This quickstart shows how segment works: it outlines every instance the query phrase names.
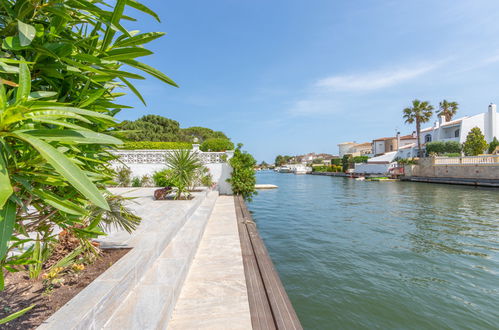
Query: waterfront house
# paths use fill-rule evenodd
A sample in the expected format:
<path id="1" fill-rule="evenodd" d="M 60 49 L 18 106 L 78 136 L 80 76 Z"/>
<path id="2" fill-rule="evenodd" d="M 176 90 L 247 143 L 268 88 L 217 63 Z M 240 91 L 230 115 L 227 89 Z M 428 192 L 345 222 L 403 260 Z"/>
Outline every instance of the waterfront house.
<path id="1" fill-rule="evenodd" d="M 400 148 L 417 142 L 416 132 L 411 133 L 413 134 L 401 136 L 399 132 L 395 137 L 390 137 L 380 138 L 373 140 L 372 145 L 372 152 L 374 156 L 378 156 L 386 153 L 396 151 Z"/>
<path id="2" fill-rule="evenodd" d="M 476 115 L 463 117 L 449 121 L 446 121 L 445 116 L 441 116 L 438 121 L 436 121 L 432 127 L 425 128 L 420 131 L 421 140 L 421 144 L 425 144 L 434 141 L 456 141 L 460 143 L 464 143 L 469 132 L 475 127 L 479 127 L 486 139 L 487 143 L 490 143 L 494 137 L 499 137 L 499 118 L 497 115 L 496 104 L 489 104 L 487 112 L 481 113 Z"/>
<path id="3" fill-rule="evenodd" d="M 372 154 L 372 144 L 368 142 L 364 143 L 349 142 L 346 142 L 338 144 L 339 152 L 339 157 L 341 158 L 345 155 L 350 155 L 354 157 L 359 156 L 371 156 Z"/>

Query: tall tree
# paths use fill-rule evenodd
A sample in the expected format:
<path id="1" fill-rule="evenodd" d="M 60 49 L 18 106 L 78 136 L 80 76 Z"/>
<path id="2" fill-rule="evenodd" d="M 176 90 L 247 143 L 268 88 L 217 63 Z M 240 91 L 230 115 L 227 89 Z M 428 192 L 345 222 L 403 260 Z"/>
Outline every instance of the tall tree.
<path id="1" fill-rule="evenodd" d="M 420 156 L 422 155 L 420 134 L 421 124 L 429 121 L 433 114 L 433 106 L 427 101 L 421 101 L 417 99 L 412 101 L 412 107 L 408 107 L 403 110 L 403 117 L 406 123 L 411 124 L 416 123 L 416 128 L 418 144 L 418 155 Z"/>
<path id="2" fill-rule="evenodd" d="M 439 103 L 439 111 L 437 112 L 437 116 L 445 116 L 446 121 L 450 121 L 455 115 L 457 113 L 458 107 L 459 106 L 457 102 L 449 102 L 446 100 L 444 100 Z"/>
<path id="3" fill-rule="evenodd" d="M 466 140 L 463 145 L 463 149 L 464 153 L 468 156 L 476 156 L 483 153 L 488 146 L 488 145 L 483 134 L 479 127 L 473 127 L 468 134 Z"/>

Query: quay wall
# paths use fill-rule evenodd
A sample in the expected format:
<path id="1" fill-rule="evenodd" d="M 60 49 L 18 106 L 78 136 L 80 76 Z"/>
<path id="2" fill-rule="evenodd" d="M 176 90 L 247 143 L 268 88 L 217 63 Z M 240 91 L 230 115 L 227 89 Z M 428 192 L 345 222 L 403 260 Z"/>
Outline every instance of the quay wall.
<path id="1" fill-rule="evenodd" d="M 493 159 L 494 162 L 484 163 L 469 163 L 463 162 L 455 164 L 450 164 L 450 162 L 439 162 L 438 158 L 421 158 L 418 165 L 406 165 L 404 168 L 405 177 L 449 178 L 458 179 L 474 179 L 499 180 L 499 161 L 497 162 Z M 463 159 L 467 157 L 459 157 Z"/>

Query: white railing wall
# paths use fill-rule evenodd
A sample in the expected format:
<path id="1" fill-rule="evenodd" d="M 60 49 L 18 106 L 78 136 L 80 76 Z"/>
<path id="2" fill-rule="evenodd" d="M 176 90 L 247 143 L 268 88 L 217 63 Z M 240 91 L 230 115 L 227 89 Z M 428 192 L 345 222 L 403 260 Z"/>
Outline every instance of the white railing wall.
<path id="1" fill-rule="evenodd" d="M 454 157 L 437 157 L 433 158 L 433 165 L 492 165 L 499 166 L 499 155 L 485 155 L 483 156 L 476 156 Z"/>
<path id="2" fill-rule="evenodd" d="M 118 156 L 117 160 L 111 163 L 115 169 L 125 166 L 131 170 L 131 176 L 134 177 L 152 176 L 154 172 L 167 168 L 165 161 L 167 155 L 174 150 L 121 150 L 110 150 L 112 154 Z M 227 162 L 234 155 L 234 151 L 218 152 L 201 152 L 198 145 L 193 145 L 192 152 L 196 153 L 202 162 L 209 170 L 221 194 L 232 194 L 230 184 L 225 181 L 230 177 L 232 170 L 230 166 Z"/>

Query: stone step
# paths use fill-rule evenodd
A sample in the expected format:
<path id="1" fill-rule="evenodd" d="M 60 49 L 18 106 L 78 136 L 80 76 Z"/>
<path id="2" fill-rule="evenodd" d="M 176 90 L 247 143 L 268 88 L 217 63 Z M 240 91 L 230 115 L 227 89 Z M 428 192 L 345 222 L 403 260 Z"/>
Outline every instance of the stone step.
<path id="1" fill-rule="evenodd" d="M 193 259 L 202 237 L 207 223 L 218 197 L 218 192 L 212 191 L 173 238 L 155 261 L 148 269 L 135 287 L 118 307 L 112 316 L 105 325 L 104 329 L 150 329 L 165 328 L 170 318 Z"/>

